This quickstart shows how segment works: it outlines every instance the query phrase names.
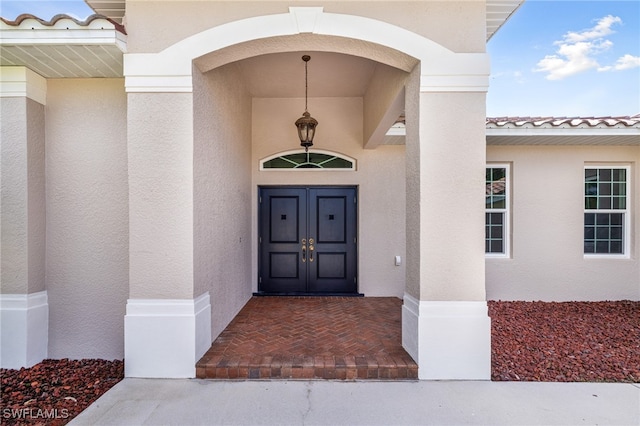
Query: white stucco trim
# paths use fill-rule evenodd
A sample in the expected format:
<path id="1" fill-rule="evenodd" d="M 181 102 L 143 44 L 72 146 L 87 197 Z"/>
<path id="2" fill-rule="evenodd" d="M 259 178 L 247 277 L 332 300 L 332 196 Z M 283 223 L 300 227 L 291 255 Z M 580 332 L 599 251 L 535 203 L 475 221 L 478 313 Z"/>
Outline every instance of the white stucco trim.
<path id="1" fill-rule="evenodd" d="M 125 318 L 125 377 L 164 378 L 195 378 L 195 364 L 211 345 L 211 308 L 209 292 L 194 299 L 128 299 Z"/>
<path id="2" fill-rule="evenodd" d="M 421 91 L 431 92 L 436 91 L 477 91 L 486 92 L 489 84 L 489 56 L 485 53 L 455 53 L 425 37 L 389 23 L 359 16 L 323 12 L 323 7 L 290 7 L 289 13 L 252 17 L 224 24 L 186 38 L 158 53 L 124 54 L 125 87 L 127 92 L 192 92 L 192 61 L 207 54 L 236 44 L 273 37 L 309 33 L 367 41 L 402 52 L 428 65 L 421 68 Z"/>
<path id="3" fill-rule="evenodd" d="M 48 296 L 46 291 L 29 294 L 0 294 L 0 368 L 6 368 L 17 369 L 23 367 L 30 367 L 47 358 L 48 345 L 49 317 Z"/>
<path id="4" fill-rule="evenodd" d="M 490 380 L 491 368 L 491 325 L 486 301 L 420 301 L 405 293 L 402 314 L 402 324 L 403 346 L 418 364 L 418 376 L 420 380 Z"/>
<path id="5" fill-rule="evenodd" d="M 0 98 L 9 97 L 26 97 L 35 101 L 46 106 L 46 100 L 47 84 L 46 79 L 27 68 L 22 66 L 4 66 L 0 68 Z"/>

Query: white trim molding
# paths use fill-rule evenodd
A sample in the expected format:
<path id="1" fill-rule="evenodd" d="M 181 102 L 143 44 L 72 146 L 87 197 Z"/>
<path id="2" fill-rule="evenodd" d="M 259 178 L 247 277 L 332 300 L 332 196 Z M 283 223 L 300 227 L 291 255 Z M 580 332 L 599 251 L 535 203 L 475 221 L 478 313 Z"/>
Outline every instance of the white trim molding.
<path id="1" fill-rule="evenodd" d="M 207 292 L 194 299 L 128 299 L 125 318 L 125 377 L 160 378 L 195 378 L 195 363 L 207 351 L 211 344 L 211 308 L 209 292 Z"/>
<path id="2" fill-rule="evenodd" d="M 46 79 L 27 68 L 22 66 L 2 66 L 0 69 L 0 98 L 9 97 L 26 97 L 35 101 L 46 106 L 47 83 Z"/>
<path id="3" fill-rule="evenodd" d="M 47 358 L 48 345 L 49 317 L 48 296 L 46 291 L 28 294 L 0 294 L 0 368 L 18 369 L 23 367 L 28 368 Z"/>
<path id="4" fill-rule="evenodd" d="M 490 380 L 491 372 L 491 322 L 486 301 L 420 301 L 405 292 L 402 313 L 402 332 L 403 346 L 418 364 L 418 376 L 420 380 Z"/>
<path id="5" fill-rule="evenodd" d="M 299 34 L 312 34 L 364 41 L 395 50 L 428 65 L 422 67 L 420 88 L 421 92 L 487 92 L 489 84 L 490 64 L 488 53 L 456 53 L 427 38 L 398 26 L 374 19 L 359 16 L 324 12 L 323 7 L 291 7 L 288 13 L 252 17 L 223 24 L 186 38 L 157 53 L 124 53 L 125 88 L 127 92 L 192 92 L 192 69 L 194 61 L 210 53 L 235 45 L 252 41 Z M 206 72 L 225 63 L 216 62 L 207 65 L 200 72 Z M 342 52 L 360 55 L 355 46 L 353 52 Z M 233 61 L 241 60 L 246 57 L 234 57 Z M 259 49 L 265 49 L 261 43 Z"/>

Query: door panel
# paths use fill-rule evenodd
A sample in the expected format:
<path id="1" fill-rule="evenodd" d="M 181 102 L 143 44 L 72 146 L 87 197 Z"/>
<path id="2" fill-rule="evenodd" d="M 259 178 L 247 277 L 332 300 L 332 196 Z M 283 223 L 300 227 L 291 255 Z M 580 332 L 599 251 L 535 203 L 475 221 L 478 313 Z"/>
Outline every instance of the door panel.
<path id="1" fill-rule="evenodd" d="M 357 219 L 356 188 L 351 187 L 271 188 L 260 188 L 259 222 L 260 226 L 259 283 L 259 291 L 264 293 L 283 294 L 302 294 L 357 293 L 357 243 L 356 239 Z"/>
<path id="2" fill-rule="evenodd" d="M 308 291 L 314 293 L 326 292 L 331 293 L 357 293 L 356 276 L 356 195 L 355 188 L 312 188 L 309 192 L 309 219 L 310 225 L 309 236 L 315 242 L 313 251 L 314 261 L 308 264 L 309 271 Z"/>
<path id="3" fill-rule="evenodd" d="M 306 217 L 307 191 L 302 188 L 272 188 L 267 191 L 261 189 L 260 216 L 260 256 L 259 260 L 261 281 L 258 290 L 269 293 L 282 293 L 299 292 L 301 288 L 306 287 L 306 269 L 301 268 L 301 239 L 307 228 Z"/>

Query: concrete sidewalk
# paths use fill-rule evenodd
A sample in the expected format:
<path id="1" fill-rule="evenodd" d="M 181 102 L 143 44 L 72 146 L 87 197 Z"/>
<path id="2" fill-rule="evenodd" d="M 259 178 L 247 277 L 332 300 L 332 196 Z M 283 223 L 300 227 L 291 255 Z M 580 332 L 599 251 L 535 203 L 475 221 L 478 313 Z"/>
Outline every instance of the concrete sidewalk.
<path id="1" fill-rule="evenodd" d="M 218 381 L 196 380 L 125 379 L 109 391 L 69 424 L 74 425 L 137 425 L 141 424 L 210 425 L 457 425 L 467 424 L 500 425 L 640 425 L 640 384 L 497 382 L 435 382 L 429 381 L 401 382 L 271 381 Z"/>

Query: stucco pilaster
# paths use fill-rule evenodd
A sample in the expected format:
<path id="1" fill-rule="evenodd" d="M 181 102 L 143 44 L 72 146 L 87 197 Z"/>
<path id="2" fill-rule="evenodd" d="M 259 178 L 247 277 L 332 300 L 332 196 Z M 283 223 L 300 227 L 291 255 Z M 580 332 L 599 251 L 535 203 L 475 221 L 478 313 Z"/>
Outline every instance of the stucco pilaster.
<path id="1" fill-rule="evenodd" d="M 483 190 L 486 152 L 484 139 L 485 105 L 485 93 L 439 93 L 421 92 L 420 97 L 420 210 L 419 219 L 421 231 L 420 284 L 420 300 L 485 300 L 484 277 L 484 196 Z"/>
<path id="2" fill-rule="evenodd" d="M 416 91 L 418 71 L 414 70 L 408 81 L 406 100 L 407 120 L 407 285 L 403 307 L 403 346 L 419 364 L 419 379 L 490 379 L 490 319 L 487 313 L 485 286 L 483 180 L 486 161 L 485 136 L 485 107 L 486 77 L 478 69 L 471 78 L 462 75 L 420 75 L 420 89 Z"/>
<path id="3" fill-rule="evenodd" d="M 1 75 L 2 95 L 0 100 L 2 125 L 1 130 L 2 185 L 1 222 L 2 230 L 1 235 L 2 255 L 1 292 L 5 294 L 27 294 L 45 290 L 45 135 L 44 131 L 45 119 L 42 91 L 46 89 L 46 80 L 23 67 L 3 67 Z"/>
<path id="4" fill-rule="evenodd" d="M 30 367 L 47 357 L 48 327 L 48 301 L 45 286 L 45 229 L 46 225 L 45 208 L 45 118 L 44 101 L 46 97 L 46 80 L 24 67 L 1 67 L 0 72 L 0 114 L 1 168 L 0 238 L 1 242 L 0 309 L 0 331 L 1 341 L 0 368 Z"/>
<path id="5" fill-rule="evenodd" d="M 193 298 L 193 137 L 192 93 L 128 93 L 128 139 L 130 230 L 130 298 L 167 299 Z"/>

